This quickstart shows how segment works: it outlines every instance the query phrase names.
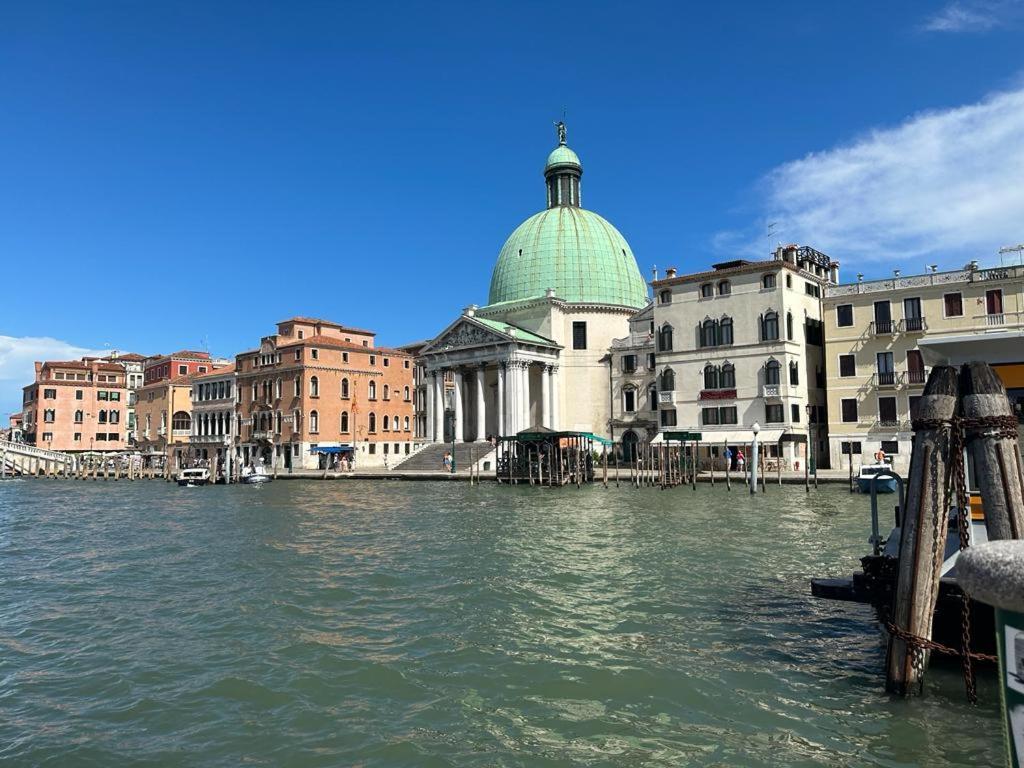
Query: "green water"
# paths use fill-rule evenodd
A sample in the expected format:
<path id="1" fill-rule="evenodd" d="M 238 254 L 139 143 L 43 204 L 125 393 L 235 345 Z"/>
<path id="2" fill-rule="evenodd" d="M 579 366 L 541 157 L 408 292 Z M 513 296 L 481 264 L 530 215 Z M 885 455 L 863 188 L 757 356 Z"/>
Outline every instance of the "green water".
<path id="1" fill-rule="evenodd" d="M 799 486 L 754 497 L 737 490 L 538 489 L 437 483 L 279 481 L 263 488 L 243 486 L 182 489 L 159 482 L 29 480 L 0 482 L 0 765 L 11 766 L 947 766 L 996 765 L 1003 759 L 994 675 L 981 677 L 981 706 L 967 706 L 957 670 L 933 671 L 923 700 L 891 701 L 882 691 L 883 642 L 869 607 L 811 599 L 807 582 L 812 576 L 849 573 L 867 546 L 867 500 L 827 487 L 808 497 Z"/>

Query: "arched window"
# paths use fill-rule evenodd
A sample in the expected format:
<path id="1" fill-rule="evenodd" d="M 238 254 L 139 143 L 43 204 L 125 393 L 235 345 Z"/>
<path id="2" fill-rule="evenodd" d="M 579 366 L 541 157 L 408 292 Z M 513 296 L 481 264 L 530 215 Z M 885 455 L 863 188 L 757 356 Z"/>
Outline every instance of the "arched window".
<path id="1" fill-rule="evenodd" d="M 268 416 L 266 412 L 261 412 L 258 419 L 258 423 L 260 431 L 266 431 L 268 427 Z"/>
<path id="2" fill-rule="evenodd" d="M 282 414 L 279 410 L 275 414 L 275 432 L 280 434 L 282 430 Z"/>
<path id="3" fill-rule="evenodd" d="M 717 346 L 717 341 L 718 337 L 717 330 L 717 321 L 707 318 L 702 323 L 700 331 L 700 341 L 701 347 L 712 347 Z"/>
<path id="4" fill-rule="evenodd" d="M 406 402 L 410 401 L 410 388 L 407 386 L 405 386 L 403 395 Z"/>
<path id="5" fill-rule="evenodd" d="M 388 384 L 383 384 L 383 399 L 387 402 L 390 398 L 390 389 Z"/>
<path id="6" fill-rule="evenodd" d="M 275 399 L 281 399 L 282 395 L 282 380 L 278 377 L 275 381 Z"/>
<path id="7" fill-rule="evenodd" d="M 410 428 L 410 420 L 409 416 L 405 416 L 404 419 L 404 430 L 409 432 Z"/>
<path id="8" fill-rule="evenodd" d="M 114 424 L 119 423 L 119 410 L 111 410 L 109 416 L 109 423 Z"/>
<path id="9" fill-rule="evenodd" d="M 666 323 L 659 331 L 658 336 L 658 351 L 671 351 L 673 347 L 673 330 L 672 326 Z"/>
<path id="10" fill-rule="evenodd" d="M 778 313 L 771 309 L 761 317 L 762 341 L 774 341 L 779 339 L 779 322 Z"/>
<path id="11" fill-rule="evenodd" d="M 311 397 L 319 397 L 319 381 L 317 376 L 312 376 L 310 382 L 310 393 Z"/>
<path id="12" fill-rule="evenodd" d="M 672 293 L 670 289 L 665 289 L 660 292 L 659 296 L 659 300 L 661 304 L 666 304 L 671 303 Z"/>
<path id="13" fill-rule="evenodd" d="M 374 381 L 370 381 L 368 385 L 368 396 L 370 400 L 375 400 L 377 391 L 376 383 Z"/>
<path id="14" fill-rule="evenodd" d="M 775 360 L 769 360 L 765 367 L 765 385 L 776 385 L 780 384 L 780 364 Z"/>
<path id="15" fill-rule="evenodd" d="M 789 383 L 794 386 L 799 385 L 799 366 L 795 361 L 791 361 L 789 367 Z"/>
<path id="16" fill-rule="evenodd" d="M 54 421 L 54 411 L 50 410 L 44 410 L 44 422 L 50 422 Z M 107 411 L 101 409 L 98 413 L 98 423 L 107 423 Z"/>
<path id="17" fill-rule="evenodd" d="M 794 337 L 794 330 L 793 317 L 791 313 L 787 312 L 786 318 L 787 336 L 788 340 L 792 341 Z"/>
<path id="18" fill-rule="evenodd" d="M 658 411 L 658 389 L 656 383 L 651 383 L 648 387 L 648 400 L 649 410 L 654 411 Z"/>
<path id="19" fill-rule="evenodd" d="M 389 431 L 390 419 L 386 413 L 383 417 L 383 431 Z"/>
<path id="20" fill-rule="evenodd" d="M 776 277 L 774 273 L 771 273 L 763 275 L 762 280 L 762 287 L 765 289 L 774 289 L 776 286 Z"/>
<path id="21" fill-rule="evenodd" d="M 733 320 L 729 317 L 723 317 L 719 322 L 719 331 L 718 336 L 720 345 L 731 345 L 733 342 Z"/>
<path id="22" fill-rule="evenodd" d="M 350 397 L 349 390 L 349 381 L 346 377 L 341 380 L 341 397 L 347 399 Z"/>
<path id="23" fill-rule="evenodd" d="M 317 410 L 311 410 L 309 417 L 310 432 L 314 434 L 319 432 L 319 416 Z"/>
<path id="24" fill-rule="evenodd" d="M 704 370 L 704 389 L 719 389 L 719 369 L 715 366 L 708 364 Z"/>
<path id="25" fill-rule="evenodd" d="M 191 428 L 191 418 L 188 412 L 182 411 L 176 411 L 172 417 L 172 429 L 189 431 Z"/>
<path id="26" fill-rule="evenodd" d="M 723 296 L 731 294 L 731 285 L 729 280 L 723 280 L 718 283 L 718 293 Z"/>
<path id="27" fill-rule="evenodd" d="M 301 397 L 301 376 L 297 375 L 294 379 L 294 397 Z"/>
<path id="28" fill-rule="evenodd" d="M 675 390 L 675 378 L 673 370 L 670 368 L 666 368 L 661 375 L 661 380 L 659 388 L 660 391 L 670 392 Z"/>
<path id="29" fill-rule="evenodd" d="M 257 402 L 259 398 L 259 387 L 258 382 L 254 381 L 252 385 L 252 401 Z"/>
<path id="30" fill-rule="evenodd" d="M 83 411 L 79 410 L 74 413 L 74 419 L 75 423 L 83 423 L 84 415 Z"/>
<path id="31" fill-rule="evenodd" d="M 347 411 L 342 411 L 340 419 L 340 431 L 343 433 L 349 433 L 349 415 Z"/>
<path id="32" fill-rule="evenodd" d="M 296 409 L 293 414 L 292 432 L 297 434 L 301 432 L 301 413 Z"/>
<path id="33" fill-rule="evenodd" d="M 722 389 L 734 389 L 736 386 L 735 369 L 733 365 L 729 363 L 724 363 L 721 369 L 719 384 Z"/>
<path id="34" fill-rule="evenodd" d="M 376 433 L 376 414 L 370 411 L 368 418 L 368 429 L 370 433 Z"/>

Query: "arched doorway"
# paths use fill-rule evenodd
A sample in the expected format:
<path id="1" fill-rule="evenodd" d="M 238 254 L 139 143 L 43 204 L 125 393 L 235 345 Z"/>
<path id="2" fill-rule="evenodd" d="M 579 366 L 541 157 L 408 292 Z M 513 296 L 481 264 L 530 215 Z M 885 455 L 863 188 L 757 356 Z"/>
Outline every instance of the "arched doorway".
<path id="1" fill-rule="evenodd" d="M 628 463 L 635 463 L 638 453 L 637 445 L 638 447 L 639 437 L 633 430 L 627 430 L 622 437 L 622 450 L 623 460 Z"/>

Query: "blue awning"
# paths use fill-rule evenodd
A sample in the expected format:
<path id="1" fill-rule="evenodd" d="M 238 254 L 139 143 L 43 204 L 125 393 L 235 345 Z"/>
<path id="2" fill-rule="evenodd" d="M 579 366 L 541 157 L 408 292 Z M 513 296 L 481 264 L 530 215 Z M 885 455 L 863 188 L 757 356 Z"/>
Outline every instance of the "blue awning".
<path id="1" fill-rule="evenodd" d="M 314 448 L 311 448 L 311 452 L 326 454 L 335 454 L 347 452 L 351 452 L 355 449 L 350 445 L 344 444 L 345 445 L 331 446 L 318 446 Z"/>

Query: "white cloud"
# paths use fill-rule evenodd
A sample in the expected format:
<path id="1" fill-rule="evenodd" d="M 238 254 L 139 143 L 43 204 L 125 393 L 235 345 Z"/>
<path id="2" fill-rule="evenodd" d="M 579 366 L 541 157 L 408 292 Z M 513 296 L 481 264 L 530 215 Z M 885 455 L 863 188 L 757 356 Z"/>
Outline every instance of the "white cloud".
<path id="1" fill-rule="evenodd" d="M 5 416 L 19 409 L 21 402 L 21 388 L 34 381 L 34 362 L 48 360 L 74 360 L 86 355 L 106 354 L 109 350 L 92 350 L 49 337 L 16 337 L 0 335 L 0 405 L 6 410 L 0 415 Z M 6 425 L 6 417 L 2 421 Z"/>
<path id="2" fill-rule="evenodd" d="M 1002 245 L 1024 241 L 1024 89 L 995 94 L 978 103 L 952 109 L 917 114 L 896 127 L 875 130 L 849 144 L 813 154 L 778 167 L 764 179 L 765 213 L 769 220 L 778 222 L 782 240 L 812 245 L 849 264 L 859 260 L 908 261 L 925 257 L 945 263 L 957 263 L 992 254 Z"/>
<path id="3" fill-rule="evenodd" d="M 1006 19 L 1006 14 L 1013 11 L 1013 6 L 1017 4 L 1012 0 L 976 0 L 972 2 L 953 2 L 948 4 L 939 12 L 925 21 L 921 28 L 925 31 L 934 32 L 983 32 L 1002 25 Z"/>

